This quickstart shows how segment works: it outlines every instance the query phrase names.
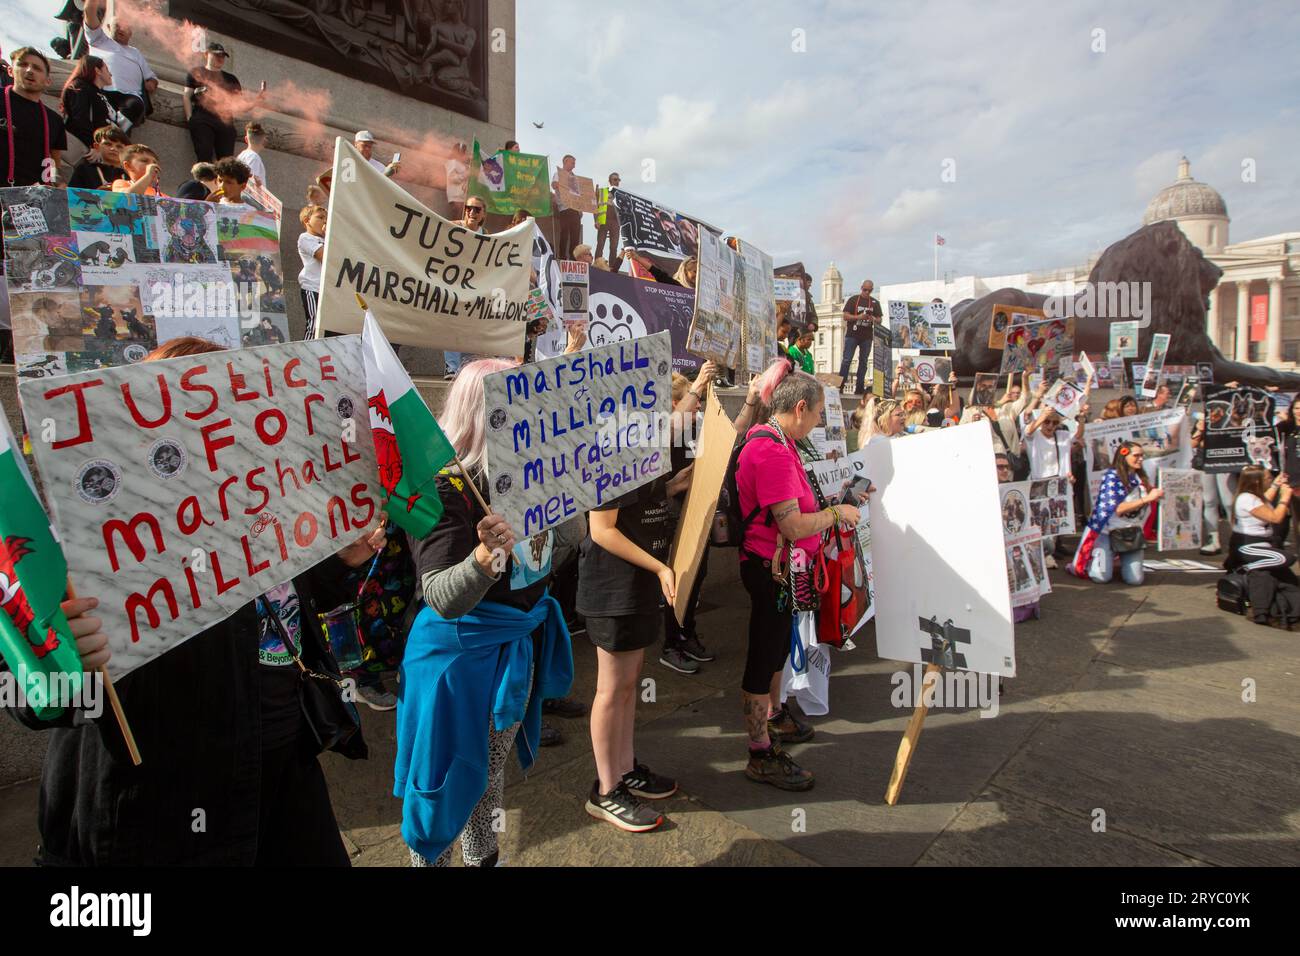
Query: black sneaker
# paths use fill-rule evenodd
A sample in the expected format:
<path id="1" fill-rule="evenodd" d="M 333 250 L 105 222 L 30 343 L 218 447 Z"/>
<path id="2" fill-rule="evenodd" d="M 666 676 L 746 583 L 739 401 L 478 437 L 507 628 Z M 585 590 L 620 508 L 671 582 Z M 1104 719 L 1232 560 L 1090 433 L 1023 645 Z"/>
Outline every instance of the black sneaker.
<path id="1" fill-rule="evenodd" d="M 665 666 L 682 674 L 691 675 L 697 673 L 700 669 L 699 663 L 689 657 L 678 647 L 665 647 L 658 661 Z"/>
<path id="2" fill-rule="evenodd" d="M 633 795 L 645 799 L 654 800 L 667 798 L 676 793 L 678 788 L 675 780 L 653 773 L 646 765 L 634 761 L 634 768 L 622 776 L 622 782 Z"/>
<path id="3" fill-rule="evenodd" d="M 688 657 L 697 662 L 711 662 L 716 660 L 716 656 L 705 648 L 697 636 L 692 635 L 686 637 L 679 645 L 680 650 Z"/>
<path id="4" fill-rule="evenodd" d="M 556 729 L 543 721 L 540 732 L 539 743 L 540 747 L 548 747 L 561 745 L 563 742 L 562 734 Z"/>
<path id="5" fill-rule="evenodd" d="M 779 744 L 773 741 L 769 748 L 763 751 L 750 751 L 748 764 L 745 769 L 745 775 L 751 780 L 769 784 L 786 791 L 803 791 L 811 789 L 814 784 L 814 775 L 809 771 L 800 768 L 788 754 L 781 750 Z"/>
<path id="6" fill-rule="evenodd" d="M 600 794 L 598 779 L 593 784 L 585 809 L 588 814 L 597 819 L 604 820 L 628 832 L 647 832 L 658 828 L 664 821 L 664 816 L 643 803 L 629 791 L 625 783 L 621 782 L 608 794 Z"/>
<path id="7" fill-rule="evenodd" d="M 767 725 L 769 735 L 772 740 L 788 744 L 802 743 L 811 739 L 815 734 L 814 728 L 809 725 L 798 720 L 790 710 L 787 704 L 783 703 L 780 714 L 775 718 L 769 717 Z"/>
<path id="8" fill-rule="evenodd" d="M 543 713 L 571 719 L 583 717 L 588 713 L 585 705 L 568 697 L 554 699 L 544 699 L 542 709 Z"/>

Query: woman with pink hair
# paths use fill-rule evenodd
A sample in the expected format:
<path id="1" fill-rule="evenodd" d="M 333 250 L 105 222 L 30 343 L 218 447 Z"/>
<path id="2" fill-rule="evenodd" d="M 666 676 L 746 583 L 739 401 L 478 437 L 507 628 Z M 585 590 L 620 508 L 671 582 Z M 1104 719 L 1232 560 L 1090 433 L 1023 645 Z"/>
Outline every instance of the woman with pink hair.
<path id="1" fill-rule="evenodd" d="M 524 771 L 532 766 L 539 744 L 543 699 L 564 697 L 573 681 L 570 638 L 559 604 L 548 592 L 554 547 L 528 538 L 517 544 L 516 533 L 500 515 L 488 513 L 480 502 L 491 503 L 486 468 L 484 377 L 515 365 L 514 361 L 488 358 L 463 366 L 447 396 L 439 422 L 461 465 L 443 470 L 434 481 L 444 514 L 431 533 L 410 543 L 425 604 L 411 630 L 400 670 L 394 794 L 403 799 L 402 833 L 414 866 L 446 866 L 458 834 L 466 866 L 494 866 L 499 861 L 494 816 L 503 803 L 505 762 L 513 745 Z"/>
<path id="2" fill-rule="evenodd" d="M 744 526 L 740 555 L 742 580 L 751 600 L 748 647 L 742 689 L 750 756 L 745 771 L 747 778 L 796 792 L 813 787 L 813 774 L 801 768 L 780 746 L 781 739 L 798 742 L 811 738 L 811 728 L 802 727 L 783 703 L 778 706 L 783 666 L 791 645 L 792 613 L 800 596 L 800 577 L 812 566 L 821 547 L 821 533 L 837 523 L 851 529 L 860 520 L 857 507 L 840 503 L 819 509 L 796 445 L 818 425 L 824 400 L 823 385 L 811 375 L 794 369 L 787 359 L 778 359 L 758 380 L 759 397 L 772 413 L 768 421 L 750 428 L 739 452 L 736 480 Z"/>

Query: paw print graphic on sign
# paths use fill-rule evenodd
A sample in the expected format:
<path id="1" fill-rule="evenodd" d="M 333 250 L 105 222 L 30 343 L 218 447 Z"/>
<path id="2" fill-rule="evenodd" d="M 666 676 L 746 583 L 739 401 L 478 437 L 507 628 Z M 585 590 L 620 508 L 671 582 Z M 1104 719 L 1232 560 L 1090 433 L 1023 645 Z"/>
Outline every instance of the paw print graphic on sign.
<path id="1" fill-rule="evenodd" d="M 590 295 L 588 336 L 591 346 L 595 347 L 646 336 L 647 332 L 645 323 L 636 311 L 623 300 L 607 292 L 601 292 Z"/>

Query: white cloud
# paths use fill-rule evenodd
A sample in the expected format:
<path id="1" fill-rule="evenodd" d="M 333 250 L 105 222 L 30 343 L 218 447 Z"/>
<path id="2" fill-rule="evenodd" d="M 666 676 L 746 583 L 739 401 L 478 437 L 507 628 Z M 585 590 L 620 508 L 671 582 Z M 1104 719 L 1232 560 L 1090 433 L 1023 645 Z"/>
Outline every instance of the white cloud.
<path id="1" fill-rule="evenodd" d="M 906 188 L 893 201 L 880 218 L 879 225 L 881 232 L 892 233 L 900 232 L 925 223 L 933 225 L 942 202 L 939 189 L 915 190 Z"/>

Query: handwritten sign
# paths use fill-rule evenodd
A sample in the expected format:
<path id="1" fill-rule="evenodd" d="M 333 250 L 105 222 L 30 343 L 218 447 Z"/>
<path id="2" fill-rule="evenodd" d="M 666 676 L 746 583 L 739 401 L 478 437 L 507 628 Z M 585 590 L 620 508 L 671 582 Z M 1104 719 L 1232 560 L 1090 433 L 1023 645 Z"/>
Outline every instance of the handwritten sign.
<path id="1" fill-rule="evenodd" d="M 385 494 L 379 486 L 368 417 L 360 337 L 350 336 L 207 354 L 22 382 L 21 396 L 32 431 L 35 456 L 67 555 L 70 578 L 82 595 L 97 597 L 104 631 L 109 635 L 115 673 L 129 672 L 230 615 L 260 594 L 302 572 L 354 540 L 373 522 Z"/>
<path id="2" fill-rule="evenodd" d="M 528 537 L 631 491 L 667 472 L 669 466 L 671 345 L 668 333 L 663 333 L 553 358 L 491 374 L 484 379 L 490 497 L 493 510 L 504 516 L 516 534 Z"/>
<path id="3" fill-rule="evenodd" d="M 559 197 L 564 208 L 585 213 L 595 213 L 597 205 L 596 187 L 592 178 L 579 176 L 560 167 L 556 172 L 556 184 Z"/>
<path id="4" fill-rule="evenodd" d="M 365 161 L 352 145 L 339 138 L 336 145 L 329 227 L 323 260 L 318 324 L 321 331 L 360 332 L 363 316 L 355 297 L 363 295 L 390 342 L 492 355 L 523 354 L 534 224 L 531 220 L 491 236 L 443 219 Z"/>

